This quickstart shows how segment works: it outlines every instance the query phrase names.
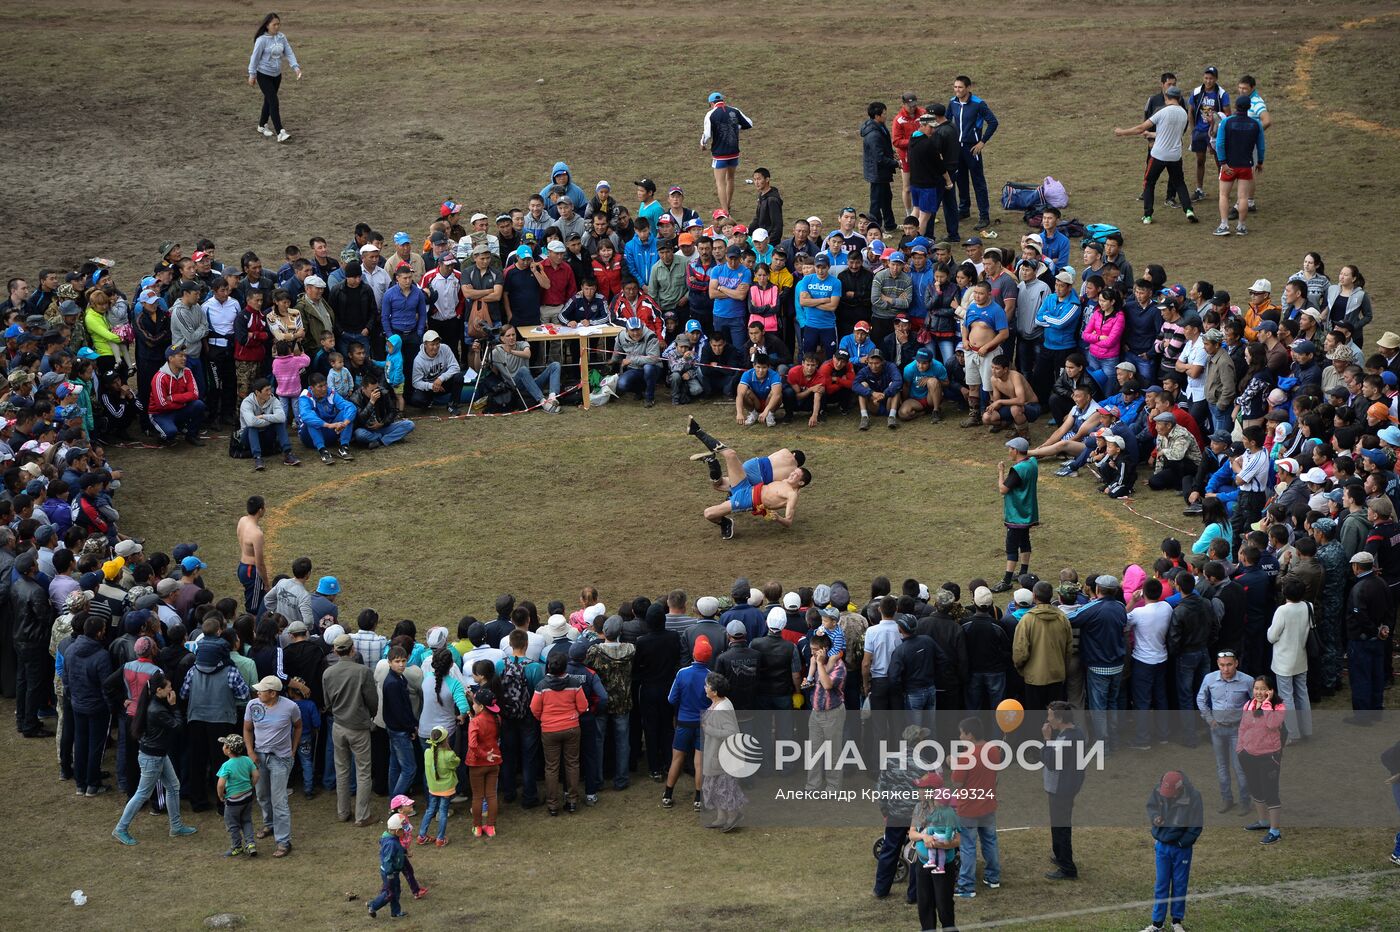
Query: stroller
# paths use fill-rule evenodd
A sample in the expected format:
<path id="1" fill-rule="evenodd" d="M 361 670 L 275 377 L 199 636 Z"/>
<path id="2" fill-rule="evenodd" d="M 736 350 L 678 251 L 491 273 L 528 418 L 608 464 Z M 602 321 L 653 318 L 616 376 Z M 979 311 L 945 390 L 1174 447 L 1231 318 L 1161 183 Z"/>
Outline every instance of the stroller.
<path id="1" fill-rule="evenodd" d="M 897 861 L 894 876 L 894 884 L 898 885 L 907 882 L 909 874 L 912 852 L 912 846 L 906 845 Z M 875 839 L 872 852 L 872 856 L 878 860 L 884 845 L 884 836 L 880 835 Z"/>

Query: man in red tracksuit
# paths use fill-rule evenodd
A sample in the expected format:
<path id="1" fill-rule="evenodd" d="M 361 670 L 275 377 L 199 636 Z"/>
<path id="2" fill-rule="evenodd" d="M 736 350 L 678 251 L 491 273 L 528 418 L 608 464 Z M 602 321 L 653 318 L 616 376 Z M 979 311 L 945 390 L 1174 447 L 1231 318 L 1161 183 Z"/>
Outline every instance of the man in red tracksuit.
<path id="1" fill-rule="evenodd" d="M 913 91 L 902 94 L 902 105 L 891 121 L 891 140 L 899 162 L 901 178 L 901 191 L 905 216 L 911 215 L 913 207 L 909 184 L 908 148 L 911 136 L 919 127 L 919 119 L 926 111 L 919 106 L 917 96 Z"/>
<path id="2" fill-rule="evenodd" d="M 166 351 L 167 362 L 152 379 L 150 400 L 148 415 L 164 441 L 177 439 L 182 431 L 192 446 L 202 446 L 206 443 L 198 436 L 204 421 L 205 405 L 200 399 L 192 371 L 186 367 L 186 354 L 181 347 L 175 346 Z"/>

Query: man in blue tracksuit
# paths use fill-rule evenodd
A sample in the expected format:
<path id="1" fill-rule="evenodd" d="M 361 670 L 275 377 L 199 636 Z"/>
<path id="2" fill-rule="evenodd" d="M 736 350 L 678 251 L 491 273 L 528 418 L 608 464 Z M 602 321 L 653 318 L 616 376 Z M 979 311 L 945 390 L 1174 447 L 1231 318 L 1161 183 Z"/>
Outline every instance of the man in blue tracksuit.
<path id="1" fill-rule="evenodd" d="M 1219 183 L 1220 224 L 1213 233 L 1218 236 L 1228 236 L 1229 193 L 1231 182 L 1236 183 L 1237 191 L 1236 195 L 1238 216 L 1236 234 L 1242 236 L 1247 234 L 1245 219 L 1256 173 L 1262 173 L 1265 151 L 1264 130 L 1258 119 L 1249 115 L 1251 100 L 1250 95 L 1240 95 L 1235 101 L 1235 112 L 1219 124 L 1215 139 L 1216 156 L 1220 164 Z"/>
<path id="2" fill-rule="evenodd" d="M 298 434 L 304 445 L 316 449 L 324 465 L 333 465 L 334 460 L 328 447 L 333 443 L 338 446 L 336 455 L 347 462 L 354 459 L 348 448 L 353 434 L 357 410 L 353 403 L 329 390 L 325 375 L 315 373 L 310 376 L 308 388 L 298 398 Z"/>
<path id="3" fill-rule="evenodd" d="M 903 384 L 899 369 L 893 365 L 886 364 L 880 349 L 872 349 L 866 357 L 866 363 L 858 372 L 852 389 L 856 396 L 860 409 L 859 431 L 869 430 L 870 413 L 886 414 L 888 429 L 897 429 L 898 396 Z"/>
<path id="4" fill-rule="evenodd" d="M 1174 928 L 1180 928 L 1184 920 L 1186 901 L 1193 847 L 1203 828 L 1203 809 L 1201 795 L 1182 772 L 1173 770 L 1165 773 L 1149 798 L 1146 811 L 1155 845 L 1156 873 L 1152 912 L 1152 929 L 1164 929 L 1168 911 Z"/>
<path id="5" fill-rule="evenodd" d="M 1042 351 L 1037 358 L 1032 378 L 1032 386 L 1040 398 L 1049 398 L 1054 380 L 1069 355 L 1078 349 L 1081 320 L 1079 296 L 1074 291 L 1075 276 L 1072 269 L 1062 268 L 1055 276 L 1055 288 L 1043 300 L 1035 315 L 1035 325 L 1044 328 Z"/>
<path id="6" fill-rule="evenodd" d="M 971 93 L 972 79 L 960 74 L 953 83 L 954 95 L 948 103 L 947 118 L 956 130 L 962 156 L 955 180 L 958 193 L 959 217 L 965 219 L 970 216 L 969 175 L 975 193 L 979 213 L 978 228 L 990 226 L 990 207 L 982 153 L 986 143 L 990 141 L 998 126 L 998 121 L 985 101 Z"/>

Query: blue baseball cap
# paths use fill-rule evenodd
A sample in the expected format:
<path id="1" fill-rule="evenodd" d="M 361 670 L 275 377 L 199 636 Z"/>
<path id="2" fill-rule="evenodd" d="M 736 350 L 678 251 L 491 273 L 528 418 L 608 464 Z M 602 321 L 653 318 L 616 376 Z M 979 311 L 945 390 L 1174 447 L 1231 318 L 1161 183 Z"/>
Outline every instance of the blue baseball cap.
<path id="1" fill-rule="evenodd" d="M 322 595 L 337 595 L 342 591 L 337 578 L 333 576 L 325 576 L 320 578 L 317 585 L 316 593 Z"/>
<path id="2" fill-rule="evenodd" d="M 899 250 L 894 250 L 888 258 L 888 262 L 905 262 L 906 260 L 905 254 Z"/>
<path id="3" fill-rule="evenodd" d="M 642 324 L 641 319 L 635 316 L 633 316 L 626 318 L 625 325 L 629 330 L 636 329 L 642 329 Z"/>
<path id="4" fill-rule="evenodd" d="M 393 240 L 396 245 L 406 245 L 411 243 L 411 238 L 406 232 L 398 231 L 393 235 Z"/>
<path id="5" fill-rule="evenodd" d="M 182 569 L 186 572 L 192 572 L 199 569 L 207 568 L 207 564 L 195 556 L 191 555 L 184 558 L 181 562 Z"/>
<path id="6" fill-rule="evenodd" d="M 708 97 L 708 102 L 711 104 L 724 100 L 723 94 L 716 92 L 712 92 Z"/>
<path id="7" fill-rule="evenodd" d="M 515 252 L 516 257 L 519 259 L 533 259 L 533 252 L 528 246 L 522 245 Z"/>
<path id="8" fill-rule="evenodd" d="M 156 284 L 157 280 L 154 276 L 147 276 L 140 281 L 140 288 L 145 289 Z"/>
<path id="9" fill-rule="evenodd" d="M 916 359 L 927 361 L 932 361 L 932 352 L 926 348 L 921 348 L 916 353 Z"/>
<path id="10" fill-rule="evenodd" d="M 79 349 L 77 353 L 77 358 L 84 360 L 95 360 L 99 358 L 97 353 L 92 348 L 84 346 Z"/>
<path id="11" fill-rule="evenodd" d="M 198 543 L 182 543 L 176 545 L 172 550 L 172 557 L 176 560 L 181 560 L 197 552 L 198 548 Z"/>
<path id="12" fill-rule="evenodd" d="M 927 237 L 921 236 L 917 236 L 910 240 L 910 241 L 907 245 L 911 248 L 915 246 L 922 246 L 927 250 L 931 244 Z"/>
<path id="13" fill-rule="evenodd" d="M 684 329 L 686 333 L 692 333 L 703 332 L 701 325 L 698 320 L 691 319 L 686 322 Z"/>
<path id="14" fill-rule="evenodd" d="M 880 239 L 875 239 L 868 244 L 868 248 L 877 256 L 883 254 L 886 245 Z"/>

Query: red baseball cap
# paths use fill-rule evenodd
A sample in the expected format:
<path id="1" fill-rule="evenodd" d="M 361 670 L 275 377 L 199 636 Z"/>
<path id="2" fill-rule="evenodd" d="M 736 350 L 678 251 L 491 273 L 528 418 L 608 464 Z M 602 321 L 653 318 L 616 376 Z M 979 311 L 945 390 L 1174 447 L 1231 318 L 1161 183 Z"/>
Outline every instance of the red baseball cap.
<path id="1" fill-rule="evenodd" d="M 1164 774 L 1157 791 L 1162 798 L 1175 799 L 1181 792 L 1184 781 L 1184 775 L 1178 771 L 1169 771 Z"/>
<path id="2" fill-rule="evenodd" d="M 871 331 L 871 325 L 866 321 L 862 320 L 855 323 L 853 330 L 862 330 L 868 333 Z"/>

